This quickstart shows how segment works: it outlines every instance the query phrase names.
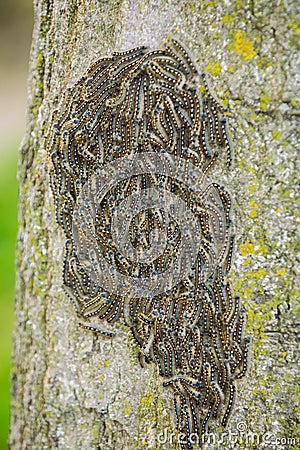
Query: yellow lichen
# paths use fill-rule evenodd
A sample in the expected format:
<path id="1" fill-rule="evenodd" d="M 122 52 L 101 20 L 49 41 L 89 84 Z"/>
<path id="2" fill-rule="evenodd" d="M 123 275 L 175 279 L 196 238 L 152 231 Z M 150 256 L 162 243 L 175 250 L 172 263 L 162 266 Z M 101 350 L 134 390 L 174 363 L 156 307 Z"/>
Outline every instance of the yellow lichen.
<path id="1" fill-rule="evenodd" d="M 98 376 L 98 377 L 100 381 L 100 383 L 104 383 L 104 380 L 105 378 L 103 373 L 100 373 Z"/>
<path id="2" fill-rule="evenodd" d="M 252 219 L 253 217 L 253 219 L 257 217 L 257 213 L 256 209 L 252 209 L 249 214 Z"/>
<path id="3" fill-rule="evenodd" d="M 238 164 L 238 168 L 242 168 L 246 166 L 246 162 L 245 159 L 242 158 L 238 163 L 237 166 Z"/>
<path id="4" fill-rule="evenodd" d="M 252 208 L 249 214 L 252 219 L 253 217 L 253 219 L 257 217 L 257 212 L 258 206 L 257 202 L 253 199 L 251 199 L 249 203 L 249 206 L 253 207 Z"/>
<path id="5" fill-rule="evenodd" d="M 245 266 L 251 264 L 252 260 L 252 258 L 248 257 L 244 262 L 243 260 L 242 266 Z"/>
<path id="6" fill-rule="evenodd" d="M 232 23 L 233 19 L 232 16 L 228 15 L 230 14 L 225 14 L 222 19 L 222 22 L 225 23 Z"/>
<path id="7" fill-rule="evenodd" d="M 220 62 L 214 62 L 211 58 L 210 61 L 208 65 L 206 67 L 206 71 L 213 74 L 214 75 L 219 75 L 221 71 L 222 67 Z"/>
<path id="8" fill-rule="evenodd" d="M 269 251 L 267 246 L 263 243 L 259 245 L 256 250 L 255 253 L 259 254 L 264 255 L 268 254 Z"/>
<path id="9" fill-rule="evenodd" d="M 241 30 L 238 30 L 235 35 L 235 48 L 236 52 L 243 56 L 244 58 L 248 60 L 252 60 L 256 54 L 253 41 L 252 41 L 248 39 L 247 40 L 246 33 Z"/>
<path id="10" fill-rule="evenodd" d="M 100 369 L 104 367 L 104 360 L 102 359 L 100 359 L 98 364 L 98 368 L 100 368 Z"/>
<path id="11" fill-rule="evenodd" d="M 298 24 L 294 22 L 289 22 L 289 24 L 288 24 L 290 28 L 292 28 L 295 34 L 298 35 L 300 34 L 300 28 Z"/>
<path id="12" fill-rule="evenodd" d="M 254 192 L 256 191 L 258 183 L 258 180 L 256 179 L 254 180 L 253 180 L 249 186 L 249 191 L 253 193 Z"/>
<path id="13" fill-rule="evenodd" d="M 276 267 L 276 271 L 277 275 L 282 276 L 285 274 L 286 270 L 286 268 L 282 268 Z"/>
<path id="14" fill-rule="evenodd" d="M 129 402 L 124 406 L 123 411 L 123 412 L 125 416 L 129 416 L 130 415 L 132 411 L 132 407 L 130 403 Z"/>
<path id="15" fill-rule="evenodd" d="M 261 268 L 256 270 L 250 271 L 249 270 L 249 275 L 254 278 L 257 279 L 259 279 L 265 276 L 267 272 L 266 268 Z"/>
<path id="16" fill-rule="evenodd" d="M 268 94 L 264 93 L 260 98 L 260 106 L 262 111 L 265 112 L 267 111 L 267 105 L 271 102 L 272 98 Z"/>
<path id="17" fill-rule="evenodd" d="M 282 134 L 279 130 L 275 129 L 274 131 L 273 129 L 272 135 L 274 139 L 279 140 L 280 140 Z"/>
<path id="18" fill-rule="evenodd" d="M 245 243 L 240 245 L 240 251 L 242 255 L 242 256 L 246 256 L 254 252 L 254 245 L 249 241 L 251 240 L 247 240 Z"/>
<path id="19" fill-rule="evenodd" d="M 154 398 L 150 391 L 148 391 L 141 399 L 141 406 L 144 408 L 149 408 L 153 402 Z"/>

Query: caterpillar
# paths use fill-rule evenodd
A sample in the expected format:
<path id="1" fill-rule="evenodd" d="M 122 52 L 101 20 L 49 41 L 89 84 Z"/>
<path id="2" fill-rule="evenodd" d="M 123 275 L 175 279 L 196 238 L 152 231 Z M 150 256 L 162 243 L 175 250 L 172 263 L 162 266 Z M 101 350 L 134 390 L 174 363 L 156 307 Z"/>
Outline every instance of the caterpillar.
<path id="1" fill-rule="evenodd" d="M 206 75 L 200 74 L 182 44 L 173 39 L 157 50 L 140 47 L 124 52 L 116 52 L 93 63 L 73 87 L 67 89 L 53 114 L 46 138 L 50 178 L 56 209 L 56 219 L 67 239 L 63 274 L 64 290 L 75 306 L 81 327 L 109 337 L 114 334 L 85 323 L 93 316 L 110 323 L 123 317 L 140 348 L 140 359 L 147 363 L 154 363 L 165 387 L 173 392 L 178 432 L 186 436 L 181 442 L 182 449 L 193 449 L 195 433 L 200 444 L 211 420 L 217 420 L 225 426 L 233 409 L 236 389 L 235 380 L 245 375 L 249 350 L 249 339 L 244 336 L 245 310 L 226 279 L 231 264 L 233 249 L 233 234 L 231 224 L 231 198 L 224 188 L 210 178 L 216 161 L 223 150 L 227 158 L 227 166 L 231 164 L 231 145 L 224 111 L 210 91 Z"/>

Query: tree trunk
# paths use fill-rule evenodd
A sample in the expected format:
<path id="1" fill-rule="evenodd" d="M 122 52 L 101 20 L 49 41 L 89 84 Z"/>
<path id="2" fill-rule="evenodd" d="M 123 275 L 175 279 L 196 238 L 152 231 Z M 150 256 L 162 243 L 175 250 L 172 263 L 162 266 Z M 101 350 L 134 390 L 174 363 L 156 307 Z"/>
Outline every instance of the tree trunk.
<path id="1" fill-rule="evenodd" d="M 238 398 L 226 433 L 214 431 L 209 448 L 236 448 L 238 438 L 240 448 L 296 449 L 296 403 L 295 385 L 297 379 L 295 314 L 294 309 L 300 289 L 297 283 L 297 222 L 295 215 L 297 204 L 296 182 L 299 169 L 297 150 L 300 114 L 297 81 L 299 70 L 299 27 L 295 18 L 299 17 L 296 2 L 234 1 L 126 1 L 34 0 L 35 21 L 30 62 L 29 96 L 27 130 L 21 149 L 19 173 L 20 191 L 19 227 L 17 258 L 17 291 L 13 357 L 10 449 L 19 449 L 164 449 L 178 448 L 172 402 L 152 364 L 142 369 L 138 361 L 138 348 L 127 327 L 119 320 L 112 326 L 117 335 L 114 339 L 98 336 L 77 326 L 74 310 L 62 288 L 62 273 L 65 239 L 55 220 L 55 209 L 48 178 L 47 158 L 44 141 L 52 112 L 63 91 L 80 77 L 94 60 L 117 51 L 144 45 L 157 49 L 165 39 L 175 36 L 189 48 L 198 67 L 208 72 L 218 99 L 230 110 L 234 160 L 232 171 L 226 171 L 223 164 L 216 169 L 215 177 L 233 196 L 236 247 L 230 279 L 248 311 L 248 329 L 253 338 L 248 374 L 237 384 Z"/>

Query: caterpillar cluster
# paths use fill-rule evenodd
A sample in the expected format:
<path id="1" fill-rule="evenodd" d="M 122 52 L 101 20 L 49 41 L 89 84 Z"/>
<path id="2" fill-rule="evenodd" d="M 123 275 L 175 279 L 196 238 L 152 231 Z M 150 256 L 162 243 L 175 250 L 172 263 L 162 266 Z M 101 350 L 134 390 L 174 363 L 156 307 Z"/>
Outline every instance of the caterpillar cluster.
<path id="1" fill-rule="evenodd" d="M 218 419 L 225 427 L 232 410 L 235 397 L 235 381 L 246 373 L 249 341 L 244 335 L 246 313 L 238 296 L 234 296 L 226 277 L 230 268 L 234 241 L 230 220 L 231 200 L 226 189 L 208 179 L 221 150 L 227 154 L 227 166 L 231 165 L 231 147 L 224 111 L 209 90 L 205 74 L 200 75 L 187 52 L 178 41 L 172 40 L 156 51 L 141 46 L 125 52 L 117 52 L 92 64 L 82 78 L 64 93 L 53 115 L 46 139 L 51 185 L 56 207 L 56 217 L 66 236 L 66 248 L 63 275 L 64 288 L 74 304 L 83 327 L 110 336 L 110 332 L 98 329 L 87 322 L 94 316 L 112 323 L 122 316 L 140 347 L 140 360 L 144 363 L 155 363 L 166 387 L 173 390 L 178 432 L 188 437 L 182 444 L 183 450 L 194 448 L 190 436 L 196 432 L 200 443 L 211 419 Z"/>

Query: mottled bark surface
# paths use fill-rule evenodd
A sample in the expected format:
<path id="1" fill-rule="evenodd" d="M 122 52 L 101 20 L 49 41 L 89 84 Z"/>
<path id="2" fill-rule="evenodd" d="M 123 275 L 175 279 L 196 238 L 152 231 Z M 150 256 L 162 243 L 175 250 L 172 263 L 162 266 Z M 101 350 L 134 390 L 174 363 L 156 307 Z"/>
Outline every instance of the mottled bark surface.
<path id="1" fill-rule="evenodd" d="M 226 434 L 215 434 L 215 440 L 223 438 L 224 443 L 210 444 L 207 448 L 298 449 L 296 429 L 298 373 L 296 347 L 296 301 L 300 294 L 299 279 L 297 284 L 299 241 L 297 214 L 299 203 L 298 159 L 300 106 L 298 94 L 299 80 L 299 12 L 296 2 L 236 1 L 97 1 L 35 0 L 35 23 L 30 63 L 29 96 L 27 131 L 20 153 L 20 224 L 17 259 L 18 273 L 12 378 L 13 378 L 10 449 L 37 449 L 46 448 L 69 449 L 177 449 L 169 398 L 161 386 L 153 366 L 143 370 L 138 363 L 136 346 L 123 323 L 115 325 L 117 337 L 112 340 L 98 337 L 77 327 L 74 310 L 61 288 L 61 275 L 63 256 L 63 236 L 55 223 L 54 206 L 48 183 L 44 135 L 49 122 L 49 114 L 64 89 L 73 83 L 94 60 L 111 52 L 144 44 L 157 48 L 163 40 L 171 36 L 179 38 L 190 50 L 197 64 L 211 74 L 212 84 L 218 98 L 231 112 L 230 126 L 235 155 L 233 169 L 228 173 L 220 163 L 216 179 L 233 194 L 236 235 L 236 249 L 231 280 L 248 311 L 248 328 L 253 337 L 251 361 L 247 377 L 238 383 L 238 400 Z M 166 429 L 168 442 L 158 435 Z"/>

